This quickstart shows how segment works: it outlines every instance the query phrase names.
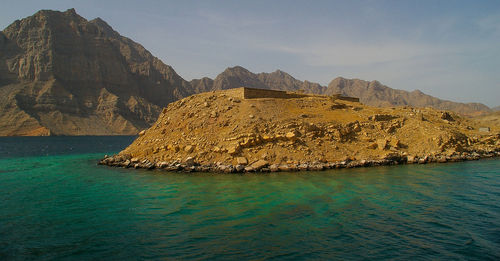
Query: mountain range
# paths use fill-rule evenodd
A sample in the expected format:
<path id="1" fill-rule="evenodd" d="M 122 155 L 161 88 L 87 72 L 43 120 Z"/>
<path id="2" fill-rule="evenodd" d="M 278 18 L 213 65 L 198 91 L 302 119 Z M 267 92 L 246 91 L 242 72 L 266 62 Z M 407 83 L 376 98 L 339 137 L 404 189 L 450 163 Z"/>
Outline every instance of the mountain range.
<path id="1" fill-rule="evenodd" d="M 201 92 L 215 90 L 223 90 L 243 86 L 257 88 L 292 91 L 297 91 L 302 90 L 307 93 L 326 95 L 340 94 L 360 98 L 361 102 L 368 105 L 381 107 L 396 106 L 431 107 L 443 110 L 448 110 L 471 116 L 479 115 L 492 111 L 489 107 L 480 103 L 461 103 L 444 100 L 428 95 L 418 90 L 410 92 L 402 90 L 394 89 L 384 85 L 377 81 L 368 81 L 356 79 L 347 79 L 340 77 L 335 78 L 326 86 L 311 82 L 298 80 L 285 72 L 278 70 L 271 73 L 261 73 L 255 74 L 240 66 L 234 66 L 236 67 L 228 68 L 214 79 L 206 78 L 191 81 L 194 91 Z"/>
<path id="2" fill-rule="evenodd" d="M 204 78 L 187 81 L 177 74 L 173 68 L 154 56 L 141 45 L 121 35 L 99 17 L 89 21 L 77 14 L 73 8 L 64 12 L 43 10 L 29 17 L 16 21 L 0 32 L 0 136 L 27 135 L 100 135 L 135 134 L 153 124 L 164 107 L 171 102 L 196 93 L 234 88 L 244 86 L 249 87 L 303 92 L 326 95 L 337 94 L 359 97 L 364 104 L 376 106 L 399 106 L 432 107 L 444 110 L 449 110 L 468 115 L 476 115 L 491 112 L 491 108 L 479 103 L 458 103 L 439 99 L 418 91 L 409 92 L 390 88 L 378 82 L 353 79 L 335 78 L 326 86 L 307 81 L 301 81 L 280 70 L 270 73 L 253 73 L 240 66 L 228 68 L 214 79 Z"/>

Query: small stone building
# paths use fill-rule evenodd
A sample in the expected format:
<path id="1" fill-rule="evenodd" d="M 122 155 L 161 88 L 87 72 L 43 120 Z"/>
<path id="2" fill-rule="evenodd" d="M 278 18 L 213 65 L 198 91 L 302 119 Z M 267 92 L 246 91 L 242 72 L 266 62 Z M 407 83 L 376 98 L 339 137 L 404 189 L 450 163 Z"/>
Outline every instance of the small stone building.
<path id="1" fill-rule="evenodd" d="M 262 89 L 243 87 L 235 88 L 227 91 L 227 94 L 232 96 L 236 98 L 246 99 L 269 98 L 282 99 L 301 98 L 306 97 L 325 96 L 323 95 L 306 94 L 301 92 L 294 92 L 275 90 Z M 342 96 L 339 94 L 335 94 L 337 95 L 330 96 L 334 99 L 343 100 L 354 102 L 359 102 L 359 98 Z"/>

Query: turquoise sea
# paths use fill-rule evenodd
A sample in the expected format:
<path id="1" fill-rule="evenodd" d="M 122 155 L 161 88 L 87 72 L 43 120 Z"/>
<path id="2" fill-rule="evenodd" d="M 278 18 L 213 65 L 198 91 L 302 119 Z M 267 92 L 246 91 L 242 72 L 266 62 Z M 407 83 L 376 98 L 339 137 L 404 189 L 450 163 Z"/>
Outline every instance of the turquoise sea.
<path id="1" fill-rule="evenodd" d="M 311 172 L 260 174 L 195 174 L 113 168 L 96 165 L 97 160 L 105 154 L 117 152 L 131 143 L 134 137 L 42 137 L 0 138 L 0 260 L 135 260 L 139 259 L 290 260 L 319 259 L 376 260 L 380 259 L 417 260 L 500 260 L 500 159 L 495 159 L 445 164 L 409 165 Z"/>

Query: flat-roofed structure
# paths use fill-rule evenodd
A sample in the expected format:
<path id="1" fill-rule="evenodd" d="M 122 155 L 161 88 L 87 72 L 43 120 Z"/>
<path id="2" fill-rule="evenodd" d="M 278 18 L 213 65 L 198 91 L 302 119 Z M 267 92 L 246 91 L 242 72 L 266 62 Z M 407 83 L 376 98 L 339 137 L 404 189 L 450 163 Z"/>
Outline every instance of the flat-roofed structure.
<path id="1" fill-rule="evenodd" d="M 308 94 L 297 92 L 283 91 L 277 90 L 261 89 L 255 88 L 241 87 L 237 88 L 229 90 L 228 89 L 226 93 L 234 97 L 245 99 L 271 98 L 280 99 L 302 98 L 305 97 L 315 97 L 320 96 L 327 97 L 323 95 Z M 344 100 L 354 102 L 359 102 L 359 98 L 342 96 L 339 94 L 329 96 L 336 100 Z"/>

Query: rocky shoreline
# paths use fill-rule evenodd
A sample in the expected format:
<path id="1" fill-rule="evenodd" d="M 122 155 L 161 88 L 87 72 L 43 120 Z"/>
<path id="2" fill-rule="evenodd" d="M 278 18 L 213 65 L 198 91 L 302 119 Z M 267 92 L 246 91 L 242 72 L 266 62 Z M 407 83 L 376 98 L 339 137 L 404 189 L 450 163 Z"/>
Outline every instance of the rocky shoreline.
<path id="1" fill-rule="evenodd" d="M 194 95 L 168 105 L 151 128 L 141 131 L 135 141 L 117 155 L 103 158 L 99 164 L 129 168 L 158 169 L 174 171 L 218 172 L 236 173 L 319 170 L 414 163 L 447 162 L 467 160 L 498 156 L 500 149 L 500 128 L 495 125 L 484 128 L 483 124 L 453 113 L 426 108 L 397 107 L 391 108 L 374 108 L 355 101 L 317 95 L 287 98 L 247 98 L 248 89 L 240 88 Z M 249 90 L 264 96 L 269 93 L 264 90 Z"/>
<path id="2" fill-rule="evenodd" d="M 455 162 L 477 160 L 484 158 L 500 157 L 500 149 L 490 151 L 479 151 L 455 153 L 448 155 L 435 155 L 415 156 L 401 155 L 397 154 L 389 155 L 383 159 L 379 159 L 371 160 L 367 159 L 359 160 L 346 158 L 345 160 L 336 162 L 320 162 L 302 163 L 280 164 L 271 164 L 265 160 L 260 160 L 247 164 L 239 164 L 235 165 L 218 162 L 210 164 L 199 164 L 190 156 L 183 161 L 163 162 L 152 162 L 147 159 L 132 158 L 130 155 L 115 155 L 111 156 L 105 155 L 103 159 L 98 162 L 99 165 L 105 165 L 114 167 L 168 171 L 171 172 L 201 172 L 224 173 L 279 172 L 312 171 L 322 171 L 332 169 L 367 167 L 406 164 L 416 164 L 439 163 Z"/>

